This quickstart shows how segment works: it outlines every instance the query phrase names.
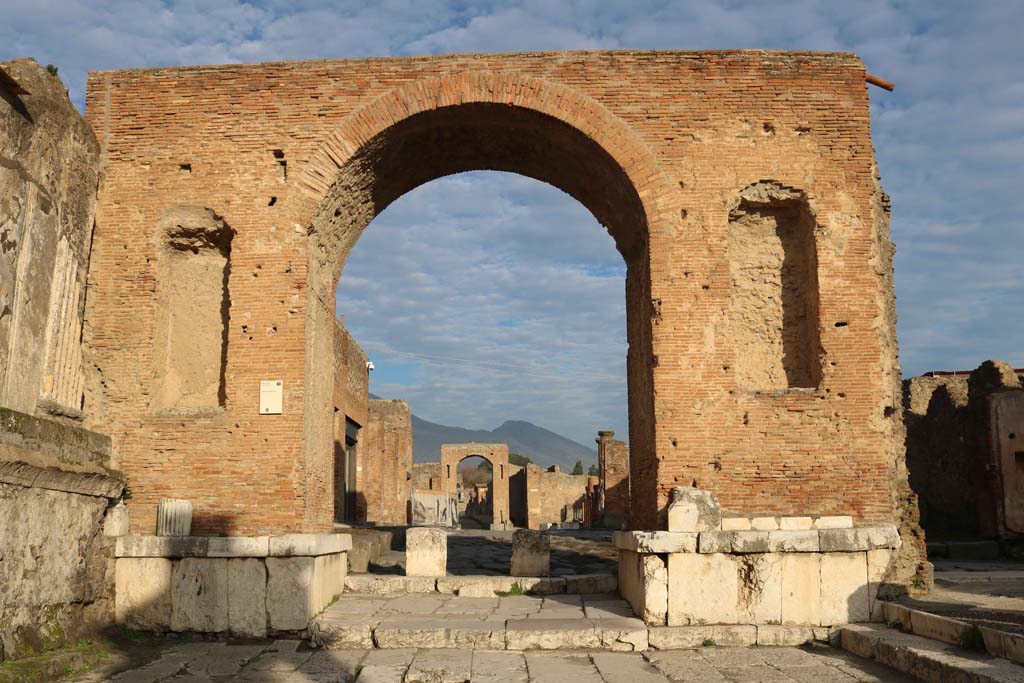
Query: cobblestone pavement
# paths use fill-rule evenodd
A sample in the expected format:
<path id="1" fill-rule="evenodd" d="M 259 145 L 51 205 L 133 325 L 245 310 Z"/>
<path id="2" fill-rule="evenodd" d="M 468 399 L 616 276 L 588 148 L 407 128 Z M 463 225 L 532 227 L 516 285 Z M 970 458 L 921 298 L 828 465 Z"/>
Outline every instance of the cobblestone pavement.
<path id="1" fill-rule="evenodd" d="M 801 683 L 908 682 L 913 680 L 873 663 L 824 646 L 804 648 L 709 648 L 628 653 L 571 651 L 505 651 L 434 649 L 356 650 L 308 650 L 298 640 L 253 642 L 192 642 L 155 648 L 150 663 L 115 674 L 98 671 L 73 679 L 77 683 L 112 681 L 120 683 L 198 683 L 202 682 L 235 683 L 459 683 L 467 681 L 486 683 L 692 683 L 716 682 L 755 683 Z"/>
<path id="2" fill-rule="evenodd" d="M 450 529 L 448 533 L 447 575 L 508 575 L 510 568 L 512 531 L 496 531 L 465 529 Z M 575 574 L 614 574 L 617 570 L 617 552 L 612 543 L 610 531 L 590 530 L 551 530 L 551 576 L 561 576 Z M 371 567 L 371 573 L 404 573 L 405 551 L 391 551 L 385 553 Z"/>

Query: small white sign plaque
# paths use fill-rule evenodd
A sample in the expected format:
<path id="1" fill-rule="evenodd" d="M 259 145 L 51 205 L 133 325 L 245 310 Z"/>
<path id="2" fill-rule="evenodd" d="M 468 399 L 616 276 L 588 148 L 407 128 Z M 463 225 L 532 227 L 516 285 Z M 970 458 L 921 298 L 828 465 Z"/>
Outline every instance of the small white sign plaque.
<path id="1" fill-rule="evenodd" d="M 260 382 L 260 394 L 259 411 L 261 415 L 275 415 L 282 414 L 283 396 L 283 382 L 280 380 L 265 380 Z"/>

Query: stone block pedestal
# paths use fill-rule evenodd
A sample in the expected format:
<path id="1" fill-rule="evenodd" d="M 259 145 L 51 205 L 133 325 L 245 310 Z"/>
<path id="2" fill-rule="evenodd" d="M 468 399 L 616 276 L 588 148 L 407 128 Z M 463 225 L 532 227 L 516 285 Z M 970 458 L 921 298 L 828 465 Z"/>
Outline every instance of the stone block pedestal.
<path id="1" fill-rule="evenodd" d="M 527 529 L 519 529 L 514 532 L 512 541 L 511 576 L 520 577 L 550 576 L 550 536 L 539 531 Z"/>
<path id="2" fill-rule="evenodd" d="M 638 616 L 648 623 L 675 626 L 708 625 L 770 625 L 820 627 L 880 619 L 878 593 L 901 541 L 894 525 L 854 525 L 850 516 L 755 517 L 751 518 L 722 517 L 713 495 L 695 489 L 682 487 L 675 489 L 668 517 L 670 530 L 615 532 L 614 542 L 619 552 L 619 590 Z"/>
<path id="3" fill-rule="evenodd" d="M 261 638 L 271 633 L 300 633 L 306 630 L 311 619 L 343 592 L 347 573 L 347 553 L 351 546 L 351 537 L 340 534 L 297 534 L 278 537 L 157 537 L 123 536 L 117 542 L 115 610 L 117 622 L 140 630 L 214 633 Z"/>
<path id="4" fill-rule="evenodd" d="M 447 546 L 447 534 L 444 529 L 429 527 L 417 527 L 406 530 L 406 576 L 442 577 L 446 576 Z"/>

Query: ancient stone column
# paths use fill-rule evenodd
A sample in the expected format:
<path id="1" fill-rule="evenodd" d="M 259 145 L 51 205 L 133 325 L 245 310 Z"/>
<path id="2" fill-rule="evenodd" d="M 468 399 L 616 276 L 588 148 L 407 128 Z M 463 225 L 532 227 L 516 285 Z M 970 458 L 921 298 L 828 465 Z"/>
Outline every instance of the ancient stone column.
<path id="1" fill-rule="evenodd" d="M 192 504 L 190 500 L 170 499 L 161 499 L 158 504 L 157 519 L 157 536 L 186 536 L 190 535 L 192 516 Z"/>
<path id="2" fill-rule="evenodd" d="M 518 529 L 513 534 L 511 566 L 511 575 L 525 577 L 550 576 L 550 536 L 539 531 L 527 529 Z"/>
<path id="3" fill-rule="evenodd" d="M 443 529 L 427 527 L 414 527 L 406 530 L 406 576 L 419 576 L 442 577 L 446 575 L 447 546 L 447 534 Z"/>

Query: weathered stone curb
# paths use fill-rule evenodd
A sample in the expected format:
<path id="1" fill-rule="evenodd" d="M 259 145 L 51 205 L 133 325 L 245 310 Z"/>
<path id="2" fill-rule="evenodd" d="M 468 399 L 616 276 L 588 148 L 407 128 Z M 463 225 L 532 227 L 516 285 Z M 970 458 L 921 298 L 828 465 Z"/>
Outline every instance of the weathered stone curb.
<path id="1" fill-rule="evenodd" d="M 348 592 L 377 594 L 394 593 L 433 593 L 454 594 L 463 597 L 492 597 L 499 593 L 509 593 L 513 591 L 513 585 L 517 584 L 523 593 L 535 595 L 611 593 L 617 590 L 618 582 L 616 575 L 606 574 L 574 575 L 563 577 L 539 577 L 471 576 L 425 577 L 390 575 L 364 575 L 347 575 L 345 587 Z"/>
<path id="2" fill-rule="evenodd" d="M 970 639 L 972 629 L 976 628 L 986 651 L 993 656 L 1004 658 L 1020 664 L 1024 664 L 1024 636 L 982 626 L 978 626 L 959 620 L 909 608 L 900 604 L 889 602 L 882 602 L 883 621 L 891 627 L 926 638 L 953 645 L 960 645 Z"/>
<path id="3" fill-rule="evenodd" d="M 958 647 L 913 634 L 900 632 L 884 626 L 854 624 L 839 628 L 839 645 L 845 650 L 861 657 L 874 660 L 893 669 L 932 683 L 1019 683 L 1022 679 L 1022 671 L 1018 665 L 1007 660 L 989 655 L 973 653 Z"/>
<path id="4" fill-rule="evenodd" d="M 815 641 L 828 643 L 836 631 L 827 627 L 768 625 L 711 625 L 668 627 L 650 627 L 633 617 L 545 619 L 515 617 L 494 621 L 443 618 L 412 620 L 398 616 L 382 619 L 361 619 L 347 615 L 331 615 L 329 611 L 316 619 L 311 628 L 312 637 L 317 644 L 329 649 L 372 648 L 381 649 L 422 648 L 465 648 L 495 650 L 579 650 L 636 651 L 686 649 L 710 646 L 744 647 L 749 646 L 795 646 Z"/>
<path id="5" fill-rule="evenodd" d="M 866 526 L 838 528 L 718 530 L 696 532 L 674 531 L 617 531 L 612 535 L 616 549 L 648 554 L 671 553 L 689 553 L 712 554 L 718 553 L 749 554 L 774 552 L 805 553 L 834 552 L 862 552 L 871 550 L 899 548 L 900 541 L 896 527 L 889 525 L 870 525 Z"/>
<path id="6" fill-rule="evenodd" d="M 346 534 L 291 534 L 280 536 L 237 537 L 167 536 L 122 536 L 117 539 L 116 554 L 117 558 L 182 558 L 299 557 L 312 557 L 348 551 L 352 545 L 351 537 Z"/>
<path id="7" fill-rule="evenodd" d="M 712 645 L 732 647 L 763 646 L 796 646 L 815 641 L 829 643 L 834 629 L 828 627 L 797 625 L 760 625 L 747 624 L 739 625 L 658 626 L 649 628 L 649 641 L 651 649 L 686 649 Z"/>

